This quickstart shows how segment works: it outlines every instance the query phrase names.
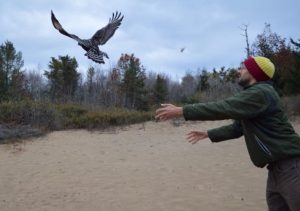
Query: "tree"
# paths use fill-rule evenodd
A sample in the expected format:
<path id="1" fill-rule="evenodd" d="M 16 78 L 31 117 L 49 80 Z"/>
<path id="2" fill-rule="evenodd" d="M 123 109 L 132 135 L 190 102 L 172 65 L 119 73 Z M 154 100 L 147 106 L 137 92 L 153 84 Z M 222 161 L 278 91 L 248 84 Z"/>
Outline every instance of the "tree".
<path id="1" fill-rule="evenodd" d="M 94 84 L 95 68 L 93 67 L 89 67 L 87 73 L 87 81 L 88 91 L 89 95 L 92 95 L 94 90 L 93 84 Z"/>
<path id="2" fill-rule="evenodd" d="M 180 101 L 183 97 L 182 92 L 181 93 L 182 88 L 179 82 L 178 81 L 174 81 L 170 80 L 169 82 L 168 80 L 168 91 L 169 89 L 168 94 L 169 102 L 173 102 L 180 103 Z"/>
<path id="3" fill-rule="evenodd" d="M 243 24 L 244 28 L 239 27 L 241 28 L 240 29 L 244 31 L 244 34 L 240 34 L 245 37 L 246 43 L 246 49 L 245 47 L 246 53 L 246 57 L 248 58 L 251 54 L 249 45 L 248 30 L 248 26 L 247 24 Z"/>
<path id="4" fill-rule="evenodd" d="M 166 79 L 158 74 L 154 85 L 153 92 L 154 102 L 157 104 L 159 104 L 166 101 L 168 93 L 168 90 L 167 83 Z"/>
<path id="5" fill-rule="evenodd" d="M 132 109 L 146 110 L 148 109 L 146 92 L 145 85 L 145 69 L 141 64 L 139 59 L 137 58 L 132 54 L 131 55 L 127 54 L 122 54 L 118 62 L 118 68 L 119 68 L 121 72 L 123 77 L 122 76 L 121 88 L 124 94 L 124 101 L 125 107 Z"/>
<path id="6" fill-rule="evenodd" d="M 290 46 L 286 44 L 286 39 L 282 38 L 276 33 L 272 32 L 270 24 L 265 24 L 265 27 L 263 33 L 258 35 L 255 41 L 252 46 L 252 51 L 255 56 L 263 56 L 269 58 L 274 64 L 276 69 L 275 74 L 273 78 L 274 86 L 280 94 L 288 94 L 287 84 L 289 79 L 289 75 L 293 68 L 294 60 L 292 52 Z"/>
<path id="7" fill-rule="evenodd" d="M 104 71 L 101 69 L 97 68 L 96 70 L 95 77 L 95 81 L 94 98 L 94 102 L 98 103 L 101 106 L 108 106 L 108 99 L 107 99 L 109 94 L 106 87 L 107 79 L 108 78 Z"/>
<path id="8" fill-rule="evenodd" d="M 199 79 L 197 87 L 197 91 L 204 91 L 208 89 L 209 88 L 209 84 L 208 81 L 209 75 L 207 71 L 208 70 L 203 69 L 200 75 L 199 74 Z"/>
<path id="9" fill-rule="evenodd" d="M 183 96 L 181 97 L 181 101 L 184 103 L 193 103 L 197 101 L 197 100 L 194 96 L 196 92 L 197 87 L 197 83 L 195 79 L 192 74 L 188 73 L 186 73 L 186 75 L 182 78 L 181 85 L 181 91 Z"/>
<path id="10" fill-rule="evenodd" d="M 228 70 L 227 68 L 227 73 L 225 77 L 225 81 L 227 82 L 236 83 L 236 81 L 237 81 L 239 77 L 239 73 L 237 69 L 233 68 L 229 68 Z"/>
<path id="11" fill-rule="evenodd" d="M 71 58 L 67 55 L 65 56 L 61 56 L 57 59 L 53 57 L 51 59 L 48 66 L 50 70 L 51 71 L 45 71 L 44 75 L 47 77 L 49 83 L 50 89 L 50 95 L 52 100 L 55 101 L 63 101 L 65 102 L 72 99 L 74 96 L 76 89 L 78 85 L 78 81 L 80 77 L 80 73 L 77 72 L 78 63 L 77 62 L 75 58 Z"/>
<path id="12" fill-rule="evenodd" d="M 280 37 L 279 35 L 271 30 L 271 25 L 267 23 L 265 23 L 265 27 L 262 34 L 258 34 L 257 37 L 255 41 L 252 45 L 252 51 L 254 55 L 258 55 L 263 56 L 268 58 L 272 58 L 275 54 L 281 50 L 281 49 L 286 48 L 285 39 Z"/>
<path id="13" fill-rule="evenodd" d="M 0 46 L 0 101 L 11 99 L 15 100 L 16 99 L 20 99 L 25 94 L 24 79 L 24 75 L 21 69 L 23 67 L 24 63 L 21 52 L 16 52 L 12 42 L 8 41 L 5 42 L 5 43 Z"/>
<path id="14" fill-rule="evenodd" d="M 35 70 L 26 70 L 25 73 L 26 89 L 29 94 L 33 100 L 38 101 L 42 100 L 45 90 L 45 85 L 44 80 L 42 74 L 39 72 Z"/>
<path id="15" fill-rule="evenodd" d="M 88 104 L 88 105 L 97 103 L 96 102 L 95 95 L 95 76 L 96 72 L 94 67 L 93 66 L 89 66 L 86 75 L 86 81 L 82 87 L 79 87 L 83 90 L 80 90 L 83 98 L 84 103 Z"/>
<path id="16" fill-rule="evenodd" d="M 110 101 L 110 105 L 116 106 L 120 106 L 121 102 L 120 83 L 121 85 L 121 74 L 119 69 L 117 68 L 113 68 L 109 73 L 109 75 L 107 83 L 107 88 L 109 93 Z"/>
<path id="17" fill-rule="evenodd" d="M 289 77 L 289 83 L 287 84 L 287 88 L 290 94 L 299 94 L 300 92 L 300 88 L 299 84 L 300 78 L 300 38 L 297 42 L 292 39 L 290 39 L 290 41 L 293 47 L 292 52 L 294 59 L 294 67 L 291 71 Z"/>
<path id="18" fill-rule="evenodd" d="M 181 85 L 182 87 L 182 91 L 183 95 L 187 97 L 191 96 L 195 93 L 197 86 L 196 80 L 195 79 L 192 74 L 188 73 L 186 73 L 186 74 L 182 79 Z"/>

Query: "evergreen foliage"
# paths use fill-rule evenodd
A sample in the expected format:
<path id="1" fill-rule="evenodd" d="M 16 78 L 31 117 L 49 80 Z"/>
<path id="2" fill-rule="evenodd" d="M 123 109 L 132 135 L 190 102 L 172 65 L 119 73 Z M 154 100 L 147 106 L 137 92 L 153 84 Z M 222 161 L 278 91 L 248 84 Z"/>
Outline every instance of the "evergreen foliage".
<path id="1" fill-rule="evenodd" d="M 0 46 L 0 102 L 7 100 L 20 100 L 24 96 L 26 96 L 25 90 L 25 86 L 24 75 L 21 69 L 23 67 L 24 63 L 21 52 L 17 52 L 12 42 L 7 41 Z"/>
<path id="2" fill-rule="evenodd" d="M 71 58 L 67 55 L 65 56 L 61 56 L 57 59 L 53 57 L 52 57 L 48 67 L 49 67 L 50 71 L 45 71 L 44 75 L 46 76 L 49 82 L 49 93 L 52 101 L 61 102 L 67 102 L 73 99 L 76 89 L 78 85 L 78 82 L 80 75 L 77 70 L 78 64 L 75 58 Z"/>

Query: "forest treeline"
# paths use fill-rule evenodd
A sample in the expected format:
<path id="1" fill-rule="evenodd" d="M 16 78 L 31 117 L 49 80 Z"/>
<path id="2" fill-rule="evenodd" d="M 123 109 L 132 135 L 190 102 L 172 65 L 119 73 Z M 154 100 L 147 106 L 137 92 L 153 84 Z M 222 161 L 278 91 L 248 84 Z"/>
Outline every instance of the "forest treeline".
<path id="1" fill-rule="evenodd" d="M 118 125 L 150 120 L 153 116 L 152 112 L 161 102 L 170 102 L 178 104 L 201 102 L 220 99 L 230 96 L 241 89 L 237 84 L 238 74 L 238 67 L 233 67 L 208 70 L 204 68 L 188 72 L 178 81 L 173 81 L 168 75 L 160 74 L 151 71 L 147 71 L 138 57 L 132 53 L 125 53 L 121 55 L 115 67 L 106 71 L 97 66 L 91 66 L 85 71 L 86 75 L 81 74 L 78 69 L 78 63 L 76 58 L 67 55 L 50 58 L 48 68 L 44 70 L 24 69 L 24 61 L 22 57 L 22 52 L 17 51 L 11 41 L 4 41 L 0 47 L 0 122 L 7 124 L 26 124 L 45 129 L 88 128 L 103 127 L 109 125 Z M 284 38 L 271 30 L 270 24 L 265 24 L 264 30 L 247 49 L 246 55 L 269 57 L 276 67 L 276 71 L 273 81 L 276 89 L 282 97 L 294 96 L 292 104 L 300 107 L 299 98 L 295 97 L 300 94 L 300 39 Z"/>

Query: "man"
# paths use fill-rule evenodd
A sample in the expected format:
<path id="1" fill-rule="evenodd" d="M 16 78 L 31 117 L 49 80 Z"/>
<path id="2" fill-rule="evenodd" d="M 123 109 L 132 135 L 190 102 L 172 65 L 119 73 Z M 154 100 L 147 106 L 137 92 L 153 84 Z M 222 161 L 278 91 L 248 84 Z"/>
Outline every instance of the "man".
<path id="1" fill-rule="evenodd" d="M 280 102 L 280 98 L 269 80 L 273 77 L 275 70 L 273 63 L 268 59 L 264 57 L 250 57 L 242 63 L 240 71 L 239 84 L 245 89 L 234 96 L 221 101 L 186 105 L 182 107 L 178 107 L 171 104 L 162 104 L 162 107 L 157 110 L 155 118 L 161 121 L 183 116 L 186 120 L 213 120 L 234 119 L 233 123 L 228 125 L 206 131 L 191 131 L 188 135 L 187 139 L 194 144 L 203 139 L 208 138 L 213 142 L 219 142 L 244 136 L 250 157 L 255 166 L 260 167 L 267 167 L 269 171 L 266 191 L 267 203 L 270 211 L 300 211 L 300 137 L 294 130 L 287 117 Z"/>

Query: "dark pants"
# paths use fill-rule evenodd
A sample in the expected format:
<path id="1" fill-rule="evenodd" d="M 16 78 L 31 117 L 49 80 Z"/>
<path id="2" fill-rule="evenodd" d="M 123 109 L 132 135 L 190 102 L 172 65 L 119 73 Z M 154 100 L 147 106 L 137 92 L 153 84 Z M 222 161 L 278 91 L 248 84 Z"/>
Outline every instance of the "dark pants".
<path id="1" fill-rule="evenodd" d="M 266 194 L 269 211 L 300 211 L 300 158 L 294 158 L 285 160 L 269 164 L 267 168 L 269 169 L 268 176 Z"/>

